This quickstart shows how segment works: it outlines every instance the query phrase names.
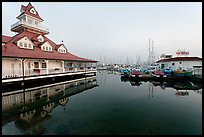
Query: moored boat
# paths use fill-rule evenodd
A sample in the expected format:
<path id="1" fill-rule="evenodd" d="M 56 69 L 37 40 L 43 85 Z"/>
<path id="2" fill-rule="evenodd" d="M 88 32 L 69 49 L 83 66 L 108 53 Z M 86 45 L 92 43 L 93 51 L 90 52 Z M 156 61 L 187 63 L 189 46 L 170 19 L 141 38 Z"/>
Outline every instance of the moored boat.
<path id="1" fill-rule="evenodd" d="M 126 76 L 128 76 L 131 72 L 131 70 L 127 69 L 123 69 L 120 71 L 121 75 Z"/>
<path id="2" fill-rule="evenodd" d="M 166 76 L 173 76 L 174 75 L 174 71 L 170 68 L 165 68 L 162 70 Z"/>
<path id="3" fill-rule="evenodd" d="M 189 70 L 185 71 L 184 77 L 185 76 L 192 76 L 193 72 L 192 70 Z"/>
<path id="4" fill-rule="evenodd" d="M 143 74 L 149 74 L 150 73 L 148 69 L 146 68 L 142 68 L 144 69 L 140 69 L 140 73 Z"/>
<path id="5" fill-rule="evenodd" d="M 166 76 L 163 71 L 159 70 L 155 70 L 157 71 L 153 71 L 152 74 L 154 77 L 166 77 Z"/>
<path id="6" fill-rule="evenodd" d="M 185 71 L 183 70 L 175 70 L 174 72 L 174 76 L 183 77 L 185 75 Z"/>
<path id="7" fill-rule="evenodd" d="M 133 71 L 132 69 L 131 76 L 132 77 L 142 77 L 142 76 L 139 70 L 135 69 Z"/>

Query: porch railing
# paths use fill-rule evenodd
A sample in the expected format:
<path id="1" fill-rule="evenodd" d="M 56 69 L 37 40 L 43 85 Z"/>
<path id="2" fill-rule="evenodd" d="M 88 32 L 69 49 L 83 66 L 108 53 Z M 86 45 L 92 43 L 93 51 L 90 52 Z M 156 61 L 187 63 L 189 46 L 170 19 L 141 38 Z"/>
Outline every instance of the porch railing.
<path id="1" fill-rule="evenodd" d="M 24 75 L 25 77 L 29 76 L 46 75 L 50 74 L 67 73 L 72 73 L 89 71 L 93 71 L 95 70 L 96 72 L 96 67 L 85 67 L 87 68 L 83 67 L 68 67 L 66 68 L 55 68 L 49 69 L 47 70 L 46 68 L 32 69 L 25 69 L 24 71 Z M 2 79 L 9 78 L 22 77 L 23 75 L 23 73 L 21 69 L 10 69 L 5 70 L 2 70 Z"/>

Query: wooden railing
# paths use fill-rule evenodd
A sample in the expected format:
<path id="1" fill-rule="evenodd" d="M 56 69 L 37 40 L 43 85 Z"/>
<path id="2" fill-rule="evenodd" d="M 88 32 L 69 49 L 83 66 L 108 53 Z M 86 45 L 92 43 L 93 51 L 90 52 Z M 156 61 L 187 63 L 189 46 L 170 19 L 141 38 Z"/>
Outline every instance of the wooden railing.
<path id="1" fill-rule="evenodd" d="M 56 68 L 48 69 L 48 70 L 45 68 L 29 69 L 25 69 L 24 71 L 24 75 L 25 77 L 29 76 L 44 75 L 54 74 L 63 73 L 72 73 L 81 72 L 96 71 L 96 67 L 86 67 L 88 68 L 82 67 L 70 67 L 68 68 Z M 5 70 L 2 70 L 2 79 L 10 78 L 21 77 L 23 76 L 23 71 L 20 69 L 12 69 L 8 70 L 9 69 Z"/>

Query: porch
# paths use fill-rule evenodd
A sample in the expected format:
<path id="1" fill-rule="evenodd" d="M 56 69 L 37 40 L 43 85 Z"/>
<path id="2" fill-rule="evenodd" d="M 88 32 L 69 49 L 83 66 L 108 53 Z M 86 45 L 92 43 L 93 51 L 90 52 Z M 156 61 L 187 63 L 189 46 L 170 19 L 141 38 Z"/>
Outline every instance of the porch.
<path id="1" fill-rule="evenodd" d="M 2 70 L 2 80 L 5 79 L 19 78 L 24 77 L 36 76 L 40 76 L 54 74 L 65 74 L 69 73 L 86 72 L 91 72 L 96 71 L 96 67 L 67 67 L 65 68 L 59 67 L 57 68 L 48 69 L 44 68 L 34 68 L 26 69 L 25 68 L 24 73 L 23 75 L 23 70 L 21 69 L 12 69 Z"/>

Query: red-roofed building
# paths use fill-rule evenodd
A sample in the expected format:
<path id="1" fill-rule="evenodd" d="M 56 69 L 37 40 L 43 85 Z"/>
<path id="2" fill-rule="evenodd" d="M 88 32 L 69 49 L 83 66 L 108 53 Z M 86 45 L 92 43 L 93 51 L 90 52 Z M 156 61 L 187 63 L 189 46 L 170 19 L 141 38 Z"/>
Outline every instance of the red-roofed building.
<path id="1" fill-rule="evenodd" d="M 2 36 L 2 46 L 8 43 L 12 38 L 12 37 L 7 36 L 3 35 Z"/>
<path id="2" fill-rule="evenodd" d="M 44 35 L 49 33 L 48 29 L 41 28 L 41 23 L 43 20 L 38 13 L 31 3 L 26 6 L 21 5 L 21 14 L 17 17 L 20 21 L 11 26 L 11 31 L 18 33 L 13 37 L 2 35 L 2 79 L 8 79 L 6 78 L 16 77 L 36 75 L 58 73 L 76 72 L 91 71 L 96 71 L 96 65 L 97 61 L 80 57 L 75 55 L 71 54 L 63 43 L 57 44 Z"/>
<path id="3" fill-rule="evenodd" d="M 202 68 L 202 58 L 198 57 L 189 57 L 185 56 L 187 57 L 177 57 L 165 58 L 158 61 L 155 63 L 158 63 L 161 68 L 172 68 L 174 70 L 180 69 L 187 70 L 192 69 L 196 66 L 201 66 Z"/>

